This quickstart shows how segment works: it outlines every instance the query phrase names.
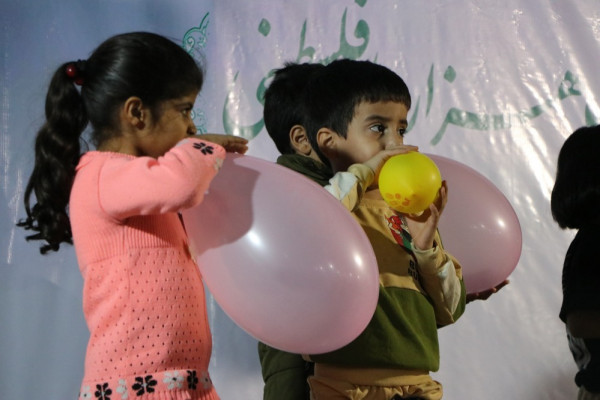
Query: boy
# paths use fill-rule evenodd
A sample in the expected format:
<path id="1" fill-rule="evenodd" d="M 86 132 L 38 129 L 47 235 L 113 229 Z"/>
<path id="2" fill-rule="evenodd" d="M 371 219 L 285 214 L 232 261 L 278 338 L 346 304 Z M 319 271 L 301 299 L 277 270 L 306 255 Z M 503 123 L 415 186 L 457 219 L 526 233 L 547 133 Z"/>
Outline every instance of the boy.
<path id="1" fill-rule="evenodd" d="M 303 101 L 303 92 L 310 76 L 317 71 L 325 67 L 321 64 L 312 64 L 308 63 L 298 64 L 287 62 L 284 67 L 275 71 L 273 79 L 265 92 L 264 101 L 263 118 L 267 132 L 282 155 L 277 159 L 277 163 L 305 175 L 323 186 L 327 184 L 332 175 L 330 168 L 323 162 L 312 148 L 303 125 L 304 117 L 306 113 Z"/>
<path id="2" fill-rule="evenodd" d="M 286 63 L 283 68 L 276 70 L 272 81 L 266 91 L 263 115 L 266 129 L 281 155 L 276 162 L 302 174 L 322 185 L 327 184 L 332 175 L 330 168 L 320 160 L 310 145 L 303 126 L 305 113 L 302 100 L 303 90 L 311 74 L 325 66 L 318 64 L 302 64 Z M 263 391 L 263 400 L 308 400 L 310 396 L 307 379 L 313 372 L 313 363 L 304 360 L 302 356 L 275 349 L 259 341 L 258 351 L 262 369 L 262 374 L 265 385 Z"/>
<path id="3" fill-rule="evenodd" d="M 266 130 L 281 154 L 276 162 L 302 174 L 323 186 L 328 184 L 333 175 L 327 163 L 322 161 L 310 144 L 303 125 L 306 112 L 303 101 L 303 92 L 310 76 L 323 68 L 322 64 L 297 64 L 288 62 L 282 68 L 275 71 L 273 80 L 265 92 L 265 101 L 263 114 Z M 314 364 L 303 359 L 301 355 L 281 351 L 259 342 L 258 349 L 265 385 L 263 391 L 263 400 L 309 400 L 309 387 L 306 379 L 312 375 Z M 373 162 L 381 165 L 389 156 L 406 150 L 394 150 L 381 153 Z M 414 146 L 406 149 L 415 150 Z"/>
<path id="4" fill-rule="evenodd" d="M 307 356 L 315 365 L 314 376 L 309 378 L 312 399 L 441 399 L 442 386 L 430 377 L 429 372 L 439 369 L 438 327 L 453 323 L 464 312 L 465 292 L 460 266 L 442 247 L 437 231 L 437 224 L 447 199 L 447 188 L 444 182 L 435 203 L 419 217 L 397 214 L 382 200 L 377 187 L 377 174 L 386 158 L 409 149 L 403 142 L 411 100 L 408 89 L 400 77 L 385 67 L 366 61 L 338 60 L 312 75 L 305 90 L 306 119 L 304 125 L 312 146 L 319 158 L 328 160 L 335 175 L 328 188 L 351 212 L 367 233 L 376 255 L 380 272 L 380 295 L 374 317 L 361 335 L 347 346 L 329 353 Z"/>

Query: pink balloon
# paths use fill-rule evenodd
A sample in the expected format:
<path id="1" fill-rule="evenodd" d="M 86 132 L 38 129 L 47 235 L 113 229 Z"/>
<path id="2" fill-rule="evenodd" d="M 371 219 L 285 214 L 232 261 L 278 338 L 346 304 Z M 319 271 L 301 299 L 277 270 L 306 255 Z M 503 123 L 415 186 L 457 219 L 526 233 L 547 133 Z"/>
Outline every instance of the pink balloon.
<path id="1" fill-rule="evenodd" d="M 212 183 L 203 203 L 182 213 L 192 249 L 207 287 L 226 314 L 239 326 L 255 338 L 273 347 L 294 353 L 313 354 L 331 351 L 348 344 L 362 332 L 374 314 L 379 292 L 379 279 L 376 259 L 366 234 L 345 208 L 330 194 L 317 184 L 298 173 L 273 163 L 246 155 L 228 154 L 221 170 Z"/>
<path id="2" fill-rule="evenodd" d="M 468 293 L 480 292 L 494 287 L 503 282 L 515 269 L 520 257 L 522 248 L 522 232 L 518 218 L 510 203 L 502 193 L 491 181 L 473 169 L 461 163 L 441 156 L 428 154 L 439 167 L 443 179 L 447 181 L 449 190 L 448 201 L 439 223 L 439 229 L 445 249 L 458 259 L 463 268 L 464 282 Z"/>

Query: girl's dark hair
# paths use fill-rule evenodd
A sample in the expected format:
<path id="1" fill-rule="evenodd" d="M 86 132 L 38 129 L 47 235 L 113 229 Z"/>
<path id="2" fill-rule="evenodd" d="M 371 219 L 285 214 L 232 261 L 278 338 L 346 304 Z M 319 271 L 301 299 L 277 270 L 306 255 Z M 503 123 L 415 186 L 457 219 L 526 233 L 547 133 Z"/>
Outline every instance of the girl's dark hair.
<path id="1" fill-rule="evenodd" d="M 346 137 L 348 127 L 352 120 L 357 106 L 364 102 L 373 103 L 383 101 L 391 101 L 403 104 L 410 110 L 411 104 L 411 98 L 409 90 L 402 78 L 387 67 L 368 61 L 341 59 L 332 62 L 323 69 L 310 76 L 308 87 L 305 90 L 305 105 L 307 109 L 307 115 L 305 126 L 312 146 L 322 159 L 324 159 L 318 148 L 316 133 L 323 127 L 329 128 L 342 137 Z"/>
<path id="2" fill-rule="evenodd" d="M 201 89 L 204 75 L 197 63 L 183 48 L 166 38 L 156 34 L 144 32 L 134 32 L 114 36 L 102 43 L 87 60 L 63 64 L 55 72 L 51 80 L 46 98 L 45 109 L 46 121 L 37 134 L 35 145 L 35 165 L 25 191 L 24 200 L 27 217 L 17 225 L 37 233 L 27 236 L 27 240 L 42 240 L 46 242 L 40 248 L 41 253 L 58 250 L 61 243 L 73 243 L 67 208 L 76 166 L 81 154 L 80 142 L 82 133 L 89 122 L 92 128 L 91 139 L 96 148 L 107 140 L 120 135 L 118 112 L 121 105 L 131 96 L 138 96 L 157 119 L 160 115 L 160 106 L 164 101 L 184 96 Z M 31 194 L 35 194 L 35 204 L 31 205 Z M 77 90 L 76 83 L 81 85 L 81 92 Z"/>
<path id="3" fill-rule="evenodd" d="M 600 125 L 592 127 L 583 127 L 578 129 L 569 136 L 561 148 L 558 158 L 556 179 L 551 196 L 551 209 L 553 218 L 561 228 L 579 229 L 587 225 L 600 225 L 600 170 L 598 159 L 600 152 Z"/>

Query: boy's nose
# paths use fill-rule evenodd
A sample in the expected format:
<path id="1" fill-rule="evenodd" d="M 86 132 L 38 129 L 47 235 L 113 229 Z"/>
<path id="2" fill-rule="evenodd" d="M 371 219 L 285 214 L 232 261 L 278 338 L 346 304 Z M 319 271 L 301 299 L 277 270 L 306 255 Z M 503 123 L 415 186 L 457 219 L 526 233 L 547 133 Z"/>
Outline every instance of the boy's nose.
<path id="1" fill-rule="evenodd" d="M 386 139 L 385 145 L 386 149 L 394 147 L 403 144 L 403 137 L 397 134 L 390 134 Z"/>
<path id="2" fill-rule="evenodd" d="M 192 123 L 188 126 L 188 135 L 192 136 L 197 134 L 197 127 Z"/>

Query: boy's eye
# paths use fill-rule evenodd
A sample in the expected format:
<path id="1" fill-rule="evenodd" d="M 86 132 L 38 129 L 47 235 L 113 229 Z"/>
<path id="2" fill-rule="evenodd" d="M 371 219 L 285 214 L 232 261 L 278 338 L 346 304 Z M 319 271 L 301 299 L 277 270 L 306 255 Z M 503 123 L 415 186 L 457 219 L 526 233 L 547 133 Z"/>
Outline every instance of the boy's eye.
<path id="1" fill-rule="evenodd" d="M 382 134 L 385 132 L 385 126 L 381 124 L 377 124 L 370 126 L 370 128 L 369 129 L 374 132 L 376 132 Z"/>
<path id="2" fill-rule="evenodd" d="M 398 130 L 398 134 L 403 137 L 405 136 L 406 132 L 406 128 L 401 128 L 399 129 Z"/>

